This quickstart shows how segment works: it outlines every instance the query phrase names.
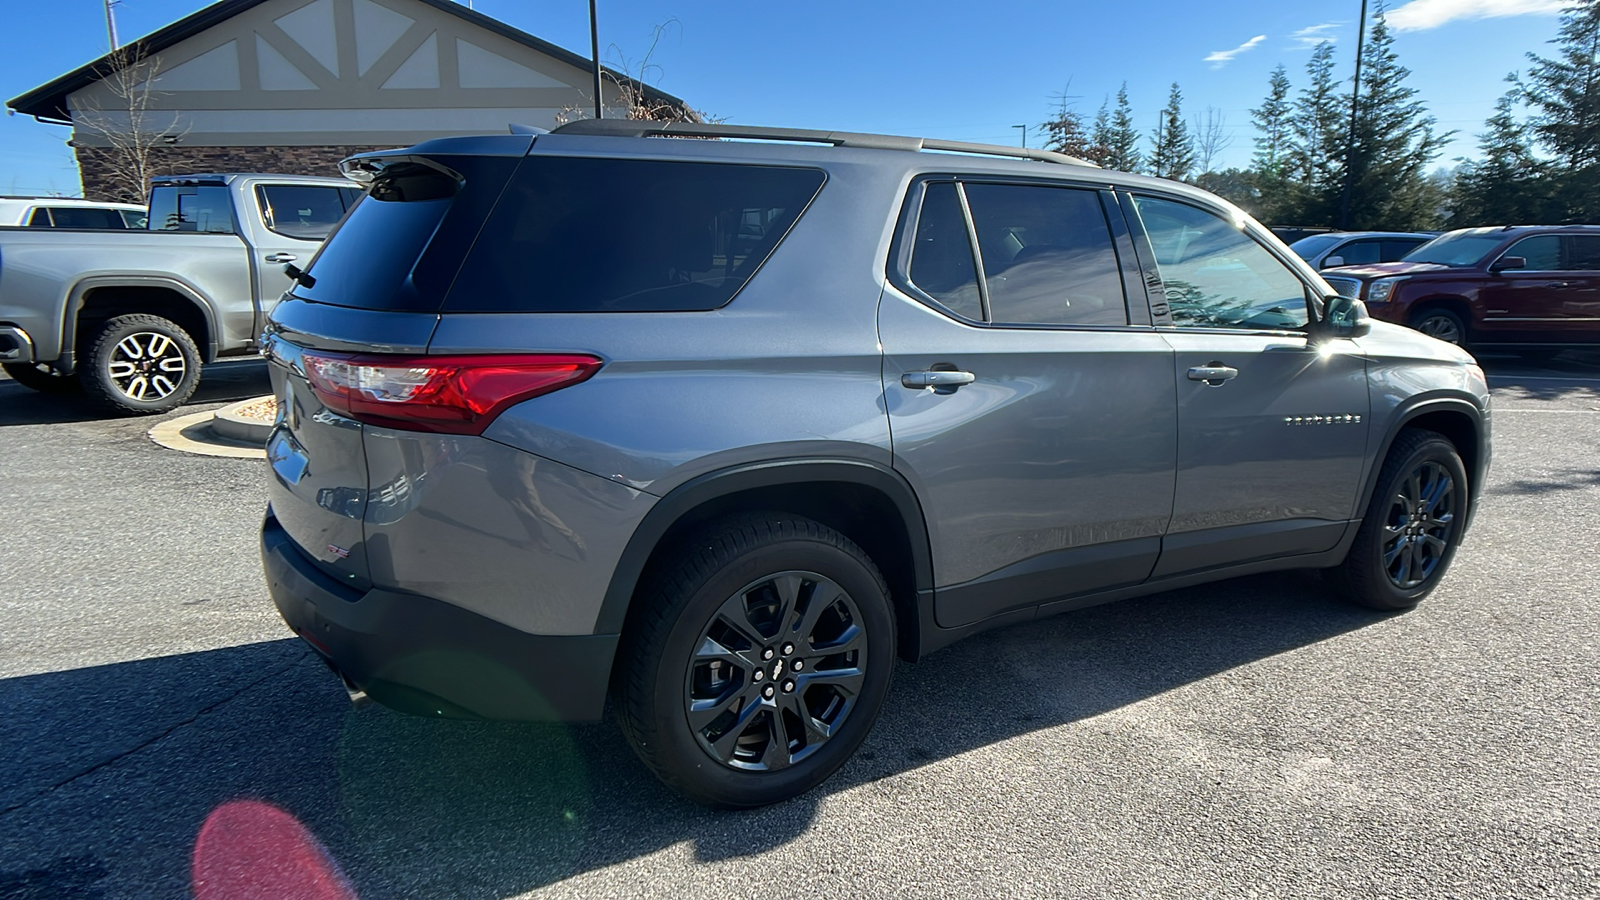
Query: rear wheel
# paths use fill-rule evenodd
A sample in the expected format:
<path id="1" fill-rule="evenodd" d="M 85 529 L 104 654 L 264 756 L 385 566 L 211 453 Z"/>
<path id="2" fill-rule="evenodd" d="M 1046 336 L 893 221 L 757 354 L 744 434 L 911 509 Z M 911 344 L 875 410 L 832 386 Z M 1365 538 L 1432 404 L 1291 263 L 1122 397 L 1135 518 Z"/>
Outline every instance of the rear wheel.
<path id="1" fill-rule="evenodd" d="M 192 395 L 199 383 L 201 360 L 198 350 L 186 331 L 170 320 L 150 314 L 132 314 L 115 317 L 105 322 L 95 336 L 82 377 L 86 391 L 103 406 L 126 414 L 157 414 L 175 409 Z"/>
<path id="2" fill-rule="evenodd" d="M 64 393 L 78 390 L 82 386 L 77 377 L 61 374 L 55 368 L 45 364 L 25 363 L 4 363 L 2 367 L 8 376 L 23 386 L 36 391 L 47 393 Z"/>
<path id="3" fill-rule="evenodd" d="M 1417 429 L 1403 431 L 1392 447 L 1379 475 L 1378 484 L 1347 557 L 1332 575 L 1351 601 L 1380 610 L 1402 610 L 1414 607 L 1433 590 L 1446 572 L 1460 541 L 1469 499 L 1469 486 L 1462 461 L 1452 442 L 1434 432 Z"/>
<path id="4" fill-rule="evenodd" d="M 1422 311 L 1411 319 L 1411 327 L 1431 337 L 1460 346 L 1467 346 L 1467 328 L 1461 317 L 1450 310 L 1436 307 Z"/>
<path id="5" fill-rule="evenodd" d="M 721 806 L 752 807 L 789 799 L 821 783 L 849 758 L 869 732 L 887 693 L 895 654 L 895 631 L 888 590 L 876 566 L 855 543 L 819 523 L 785 513 L 728 520 L 690 544 L 696 552 L 642 596 L 621 648 L 617 704 L 623 729 L 638 755 L 666 784 L 694 800 Z"/>

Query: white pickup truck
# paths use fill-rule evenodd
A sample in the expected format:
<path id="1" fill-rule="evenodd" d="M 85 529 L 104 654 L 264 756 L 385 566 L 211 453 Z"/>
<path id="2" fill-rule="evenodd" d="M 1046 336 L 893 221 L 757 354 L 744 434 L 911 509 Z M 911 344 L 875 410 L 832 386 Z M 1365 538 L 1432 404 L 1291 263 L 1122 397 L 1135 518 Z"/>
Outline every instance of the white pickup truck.
<path id="1" fill-rule="evenodd" d="M 247 174 L 164 177 L 153 182 L 147 230 L 120 231 L 0 227 L 0 365 L 17 383 L 44 392 L 82 389 L 106 407 L 132 414 L 162 413 L 181 405 L 198 385 L 202 363 L 255 352 L 266 309 L 290 284 L 284 264 L 304 265 L 361 194 L 361 187 L 343 179 Z"/>

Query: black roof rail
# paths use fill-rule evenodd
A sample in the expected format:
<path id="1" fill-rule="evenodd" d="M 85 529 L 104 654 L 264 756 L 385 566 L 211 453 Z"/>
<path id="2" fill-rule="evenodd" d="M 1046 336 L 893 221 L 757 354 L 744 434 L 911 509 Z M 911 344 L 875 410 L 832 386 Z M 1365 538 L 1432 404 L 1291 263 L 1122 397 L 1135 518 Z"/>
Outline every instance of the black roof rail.
<path id="1" fill-rule="evenodd" d="M 1097 167 L 1094 163 L 1054 151 L 915 137 L 849 132 L 685 122 L 667 122 L 621 119 L 579 119 L 554 129 L 552 133 L 569 135 L 635 137 L 657 136 L 806 142 L 845 147 L 912 151 L 929 150 L 1018 158 L 1050 163 Z"/>

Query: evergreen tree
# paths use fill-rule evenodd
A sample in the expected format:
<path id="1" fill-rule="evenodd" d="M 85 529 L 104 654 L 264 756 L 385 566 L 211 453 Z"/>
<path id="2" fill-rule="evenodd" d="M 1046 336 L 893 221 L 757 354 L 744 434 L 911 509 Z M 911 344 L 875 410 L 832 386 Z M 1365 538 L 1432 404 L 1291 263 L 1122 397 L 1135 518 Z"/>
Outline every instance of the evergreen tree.
<path id="1" fill-rule="evenodd" d="M 1527 101 L 1534 113 L 1531 123 L 1536 138 L 1568 169 L 1577 169 L 1600 163 L 1600 0 L 1578 0 L 1563 11 L 1558 39 L 1552 41 L 1560 50 L 1553 59 L 1527 54 L 1533 64 L 1523 85 Z"/>
<path id="2" fill-rule="evenodd" d="M 1282 176 L 1290 153 L 1294 108 L 1288 97 L 1292 86 L 1281 63 L 1273 71 L 1269 79 L 1269 94 L 1259 108 L 1250 110 L 1251 118 L 1261 135 L 1254 140 L 1255 150 L 1252 158 L 1254 171 L 1269 177 Z"/>
<path id="3" fill-rule="evenodd" d="M 1297 196 L 1280 214 L 1280 224 L 1331 225 L 1337 222 L 1339 197 L 1343 187 L 1344 151 L 1347 139 L 1348 96 L 1341 96 L 1334 73 L 1333 44 L 1325 41 L 1318 45 L 1307 64 L 1308 84 L 1296 99 L 1291 120 L 1291 136 L 1286 163 L 1288 177 L 1296 184 Z"/>
<path id="4" fill-rule="evenodd" d="M 1354 140 L 1349 149 L 1350 187 L 1348 228 L 1357 229 L 1402 230 L 1424 227 L 1436 221 L 1439 196 L 1427 185 L 1426 170 L 1454 133 L 1435 134 L 1436 120 L 1428 114 L 1425 104 L 1416 98 L 1417 91 L 1404 83 L 1411 72 L 1400 64 L 1394 48 L 1394 38 L 1386 22 L 1386 9 L 1381 2 L 1374 14 L 1367 45 L 1362 52 L 1363 78 L 1355 104 Z M 1331 196 L 1343 199 L 1344 184 Z"/>
<path id="5" fill-rule="evenodd" d="M 1162 113 L 1152 137 L 1152 149 L 1150 161 L 1151 173 L 1157 177 L 1183 180 L 1189 177 L 1194 165 L 1194 143 L 1182 116 L 1181 104 L 1182 96 L 1179 86 L 1175 81 L 1171 86 L 1168 104 Z"/>
<path id="6" fill-rule="evenodd" d="M 1497 101 L 1494 114 L 1486 122 L 1487 130 L 1478 136 L 1482 159 L 1461 164 L 1455 175 L 1455 206 L 1452 225 L 1456 227 L 1537 222 L 1545 216 L 1545 166 L 1534 156 L 1529 126 L 1517 120 L 1513 110 L 1521 98 L 1521 89 L 1515 86 Z M 1515 72 L 1506 80 L 1516 82 Z"/>
<path id="7" fill-rule="evenodd" d="M 1109 99 L 1102 103 L 1094 118 L 1090 134 L 1090 146 L 1084 158 L 1103 167 L 1116 168 L 1111 161 L 1111 144 L 1112 136 L 1110 122 Z"/>
<path id="8" fill-rule="evenodd" d="M 1125 81 L 1117 95 L 1115 108 L 1112 114 L 1106 142 L 1106 167 L 1126 172 L 1139 172 L 1142 165 L 1142 158 L 1138 148 L 1139 134 L 1134 124 Z"/>
<path id="9" fill-rule="evenodd" d="M 1082 158 L 1088 157 L 1090 149 L 1090 137 L 1085 127 L 1082 115 L 1068 105 L 1070 98 L 1064 91 L 1059 97 L 1058 107 L 1054 116 L 1039 126 L 1045 134 L 1044 148 Z"/>

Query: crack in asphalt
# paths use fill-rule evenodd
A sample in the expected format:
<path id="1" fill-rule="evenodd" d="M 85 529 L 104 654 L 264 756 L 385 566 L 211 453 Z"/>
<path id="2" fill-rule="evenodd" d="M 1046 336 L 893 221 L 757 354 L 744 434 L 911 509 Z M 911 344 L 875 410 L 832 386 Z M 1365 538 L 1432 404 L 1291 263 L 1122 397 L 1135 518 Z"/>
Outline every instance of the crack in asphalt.
<path id="1" fill-rule="evenodd" d="M 291 670 L 301 660 L 295 660 L 265 674 L 224 697 L 199 709 L 187 718 L 170 726 L 158 734 L 126 750 L 118 752 L 41 790 L 19 802 L 0 810 L 0 816 L 5 816 L 29 806 L 70 784 L 164 740 L 179 730 L 193 724 L 206 715 L 229 703 L 256 687 Z"/>

